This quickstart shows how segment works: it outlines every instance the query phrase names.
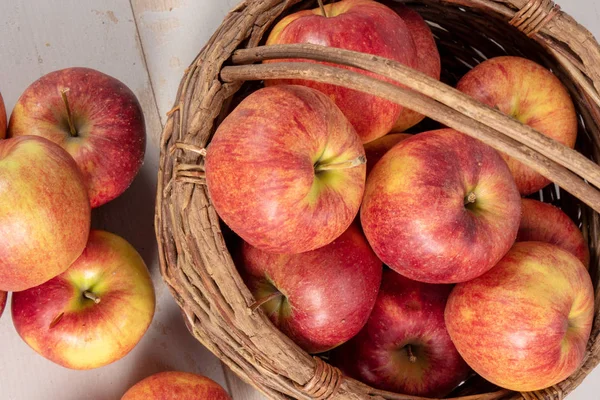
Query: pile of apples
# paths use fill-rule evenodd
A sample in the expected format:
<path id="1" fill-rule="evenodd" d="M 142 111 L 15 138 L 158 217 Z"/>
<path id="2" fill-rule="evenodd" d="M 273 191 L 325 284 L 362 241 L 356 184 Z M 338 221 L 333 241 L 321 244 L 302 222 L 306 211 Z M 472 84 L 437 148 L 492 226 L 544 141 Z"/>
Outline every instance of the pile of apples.
<path id="1" fill-rule="evenodd" d="M 74 369 L 89 369 L 104 366 L 121 358 L 134 348 L 148 328 L 154 315 L 155 297 L 152 281 L 142 257 L 126 240 L 112 233 L 90 229 L 92 210 L 121 195 L 131 184 L 143 162 L 146 137 L 143 112 L 134 93 L 121 82 L 96 70 L 84 68 L 68 68 L 45 75 L 28 87 L 15 105 L 7 129 L 5 108 L 0 96 L 0 177 L 0 233 L 3 239 L 0 245 L 0 315 L 6 302 L 6 292 L 12 292 L 12 320 L 19 335 L 33 350 L 57 364 Z"/>
<path id="2" fill-rule="evenodd" d="M 424 117 L 391 102 L 342 87 L 302 80 L 273 80 L 244 99 L 219 126 L 208 147 L 205 161 L 206 179 L 210 199 L 222 221 L 243 240 L 236 254 L 239 271 L 256 299 L 252 309 L 261 307 L 275 325 L 306 351 L 324 355 L 347 374 L 380 389 L 419 396 L 444 397 L 474 373 L 497 385 L 515 391 L 533 391 L 552 386 L 570 375 L 582 364 L 594 313 L 594 294 L 588 268 L 589 252 L 581 231 L 568 216 L 556 207 L 527 198 L 552 182 L 538 173 L 477 140 L 449 128 L 413 134 L 398 133 L 418 124 Z M 312 43 L 368 53 L 392 59 L 439 79 L 442 64 L 429 25 L 415 12 L 398 4 L 363 0 L 346 0 L 285 16 L 271 31 L 266 44 Z M 481 63 L 460 80 L 458 89 L 572 148 L 577 137 L 577 116 L 568 92 L 551 72 L 527 59 L 501 56 Z"/>

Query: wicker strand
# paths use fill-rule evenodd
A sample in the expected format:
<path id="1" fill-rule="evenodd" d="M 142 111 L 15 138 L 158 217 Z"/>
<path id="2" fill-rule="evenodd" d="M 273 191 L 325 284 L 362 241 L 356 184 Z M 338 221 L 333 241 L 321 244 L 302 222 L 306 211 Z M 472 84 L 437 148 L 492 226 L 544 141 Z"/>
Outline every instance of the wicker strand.
<path id="1" fill-rule="evenodd" d="M 295 384 L 296 387 L 307 395 L 316 400 L 327 400 L 337 393 L 343 378 L 341 371 L 325 362 L 320 358 L 315 356 L 313 358 L 315 362 L 315 370 L 313 378 L 303 386 Z"/>
<path id="2" fill-rule="evenodd" d="M 520 30 L 529 37 L 536 35 L 552 18 L 557 15 L 561 8 L 551 0 L 530 0 L 508 23 Z"/>

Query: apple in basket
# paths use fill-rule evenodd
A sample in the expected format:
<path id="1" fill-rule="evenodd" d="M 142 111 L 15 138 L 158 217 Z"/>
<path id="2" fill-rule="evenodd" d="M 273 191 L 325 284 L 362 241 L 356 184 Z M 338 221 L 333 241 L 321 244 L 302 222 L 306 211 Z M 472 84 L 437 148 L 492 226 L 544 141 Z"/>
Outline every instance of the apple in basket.
<path id="1" fill-rule="evenodd" d="M 578 123 L 574 105 L 567 91 L 558 78 L 548 70 L 532 61 L 523 58 L 506 56 L 490 59 L 475 67 L 460 80 L 457 86 L 459 90 L 490 106 L 498 109 L 502 112 L 569 147 L 573 148 L 576 142 Z M 529 195 L 548 185 L 551 181 L 527 166 L 507 156 L 504 156 L 515 178 L 519 190 L 522 195 Z"/>
<path id="2" fill-rule="evenodd" d="M 0 317 L 1 317 L 4 311 L 6 305 L 7 299 L 7 292 L 1 291 L 0 292 Z"/>
<path id="3" fill-rule="evenodd" d="M 345 342 L 358 333 L 367 321 L 376 299 L 382 277 L 382 263 L 373 252 L 357 226 L 353 224 L 343 235 L 327 246 L 305 253 L 289 255 L 281 255 L 264 252 L 245 243 L 242 247 L 241 274 L 257 300 L 255 306 L 262 304 L 262 308 L 275 325 L 300 346 L 310 353 L 320 353 L 331 349 Z"/>
<path id="4" fill-rule="evenodd" d="M 411 134 L 393 133 L 384 136 L 374 141 L 365 144 L 364 146 L 367 163 L 367 176 L 380 159 L 393 147 L 400 142 L 412 136 Z"/>
<path id="5" fill-rule="evenodd" d="M 302 11 L 286 16 L 271 30 L 266 45 L 300 43 L 308 43 L 356 51 L 375 55 L 394 60 L 413 68 L 417 67 L 417 56 L 415 43 L 407 24 L 393 11 L 383 4 L 369 0 L 343 0 L 314 9 Z M 356 129 L 363 142 L 372 141 L 388 133 L 393 127 L 403 108 L 396 104 L 380 98 L 357 91 L 333 85 L 303 80 L 275 80 L 267 81 L 267 85 L 286 83 L 302 84 L 317 89 L 333 99 Z"/>
<path id="6" fill-rule="evenodd" d="M 355 130 L 334 103 L 326 95 L 307 87 L 292 85 L 281 85 L 259 89 L 244 99 L 220 125 L 208 147 L 205 165 L 207 186 L 210 198 L 218 214 L 231 229 L 251 245 L 266 251 L 280 253 L 299 253 L 322 247 L 341 235 L 351 224 L 358 212 L 364 189 L 366 172 L 364 149 Z"/>
<path id="7" fill-rule="evenodd" d="M 573 254 L 587 267 L 589 267 L 589 249 L 587 243 L 580 230 L 570 218 L 557 207 L 531 199 L 522 199 L 522 216 L 516 242 L 533 241 L 537 241 L 544 242 L 556 245 Z"/>
<path id="8" fill-rule="evenodd" d="M 0 139 L 1 139 L 5 138 L 6 134 L 7 124 L 7 117 L 4 102 L 2 96 L 0 92 Z"/>
<path id="9" fill-rule="evenodd" d="M 41 284 L 66 270 L 80 255 L 85 247 L 89 233 L 91 213 L 87 190 L 80 172 L 72 157 L 59 146 L 43 138 L 31 136 L 0 140 L 0 236 L 6 239 L 0 243 L 0 290 L 9 291 L 17 291 L 27 289 Z"/>
<path id="10" fill-rule="evenodd" d="M 553 245 L 540 242 L 521 242 L 516 244 L 497 265 L 485 274 L 473 280 L 456 285 L 449 298 L 445 312 L 445 319 L 449 333 L 459 352 L 475 372 L 496 385 L 515 391 L 534 391 L 549 387 L 565 379 L 578 369 L 584 358 L 594 315 L 594 294 L 591 279 L 585 267 L 574 255 Z"/>
<path id="11" fill-rule="evenodd" d="M 405 394 L 438 398 L 447 395 L 469 375 L 470 369 L 458 353 L 447 332 L 444 320 L 444 309 L 452 286 L 427 284 L 409 280 L 388 269 L 383 275 L 381 288 L 374 308 L 367 323 L 358 335 L 334 351 L 333 362 L 347 374 L 379 389 Z"/>
<path id="12" fill-rule="evenodd" d="M 125 356 L 140 340 L 150 324 L 154 313 L 155 299 L 152 281 L 142 258 L 130 244 L 118 236 L 107 232 L 93 230 L 83 254 L 63 273 L 44 284 L 25 291 L 13 293 L 11 306 L 14 325 L 21 338 L 33 349 L 46 358 L 65 367 L 76 369 L 90 369 L 104 366 Z"/>
<path id="13" fill-rule="evenodd" d="M 72 155 L 82 172 L 89 191 L 89 196 L 92 208 L 97 207 L 117 197 L 128 188 L 142 165 L 145 149 L 145 126 L 143 112 L 135 95 L 126 85 L 114 78 L 95 70 L 86 68 L 68 68 L 47 74 L 28 87 L 16 104 L 9 123 L 9 136 L 35 135 L 44 137 L 60 145 Z"/>
<path id="14" fill-rule="evenodd" d="M 128 390 L 120 400 L 149 400 L 153 399 L 168 400 L 231 400 L 231 398 L 221 386 L 209 378 L 199 375 L 190 373 L 175 371 L 167 371 L 158 373 L 150 376 L 137 383 Z"/>
<path id="15" fill-rule="evenodd" d="M 514 181 L 506 164 L 498 152 L 479 141 L 451 129 L 444 129 L 417 134 L 399 143 L 384 155 L 370 173 L 361 210 L 361 223 L 368 240 L 375 252 L 385 264 L 408 278 L 429 283 L 454 283 L 470 280 L 486 272 L 498 262 L 514 243 L 519 225 L 521 201 Z"/>

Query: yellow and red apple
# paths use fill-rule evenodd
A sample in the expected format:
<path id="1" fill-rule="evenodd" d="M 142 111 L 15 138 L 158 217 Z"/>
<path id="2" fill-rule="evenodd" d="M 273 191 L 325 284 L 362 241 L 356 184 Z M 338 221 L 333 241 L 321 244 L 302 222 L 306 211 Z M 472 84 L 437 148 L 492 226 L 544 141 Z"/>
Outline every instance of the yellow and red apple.
<path id="1" fill-rule="evenodd" d="M 494 384 L 514 391 L 535 391 L 554 385 L 565 379 L 579 368 L 584 358 L 594 315 L 594 291 L 588 271 L 574 255 L 554 245 L 540 242 L 520 242 L 490 271 L 474 280 L 456 285 L 449 298 L 445 312 L 445 319 L 449 333 L 459 352 L 473 370 Z"/>
<path id="2" fill-rule="evenodd" d="M 373 252 L 357 226 L 353 224 L 344 234 L 327 246 L 308 252 L 290 255 L 267 253 L 245 243 L 242 248 L 242 275 L 258 302 L 273 323 L 301 347 L 310 353 L 320 353 L 331 349 L 347 341 L 359 332 L 366 322 L 375 303 L 382 276 L 382 263 Z"/>
<path id="3" fill-rule="evenodd" d="M 92 230 L 84 252 L 64 273 L 41 285 L 25 291 L 13 293 L 11 307 L 14 325 L 21 338 L 35 351 L 51 361 L 70 369 L 89 369 L 101 367 L 122 358 L 134 348 L 149 327 L 154 314 L 155 300 L 153 285 L 148 271 L 140 255 L 129 243 L 119 236 L 107 232 Z"/>
<path id="4" fill-rule="evenodd" d="M 569 94 L 558 78 L 545 68 L 534 62 L 523 58 L 506 56 L 490 59 L 478 65 L 463 77 L 457 85 L 458 89 L 487 105 L 498 109 L 502 112 L 572 149 L 576 142 L 578 123 L 574 105 Z M 548 185 L 551 181 L 529 167 L 509 157 L 504 155 L 522 195 L 529 195 Z"/>
<path id="5" fill-rule="evenodd" d="M 231 398 L 225 390 L 218 384 L 212 380 L 204 376 L 196 374 L 177 371 L 167 371 L 158 373 L 150 376 L 137 383 L 128 390 L 120 400 L 231 400 Z"/>
<path id="6" fill-rule="evenodd" d="M 445 129 L 417 134 L 401 142 L 388 151 L 374 167 L 368 177 L 361 213 L 361 223 L 369 243 L 382 261 L 397 272 L 413 280 L 431 283 L 455 283 L 470 280 L 491 269 L 506 253 L 514 243 L 519 225 L 521 201 L 516 185 L 506 164 L 498 152 L 479 141 L 451 129 Z"/>
<path id="7" fill-rule="evenodd" d="M 394 60 L 413 68 L 417 66 L 417 54 L 414 41 L 407 24 L 393 11 L 383 4 L 369 0 L 344 0 L 324 6 L 325 16 L 320 8 L 302 11 L 286 16 L 273 28 L 267 40 L 267 45 L 301 43 L 308 43 L 356 51 L 375 55 Z M 395 103 L 357 91 L 333 85 L 303 80 L 279 80 L 266 82 L 270 85 L 286 83 L 302 84 L 323 92 L 335 102 L 356 129 L 363 142 L 370 142 L 388 133 L 393 127 L 403 108 Z M 366 72 L 354 69 L 367 75 L 377 76 Z"/>
<path id="8" fill-rule="evenodd" d="M 9 291 L 20 291 L 42 284 L 64 271 L 80 256 L 86 245 L 90 227 L 91 211 L 86 187 L 80 172 L 73 158 L 59 146 L 43 138 L 31 136 L 0 140 L 0 236 L 6 239 L 0 243 L 0 290 Z"/>
<path id="9" fill-rule="evenodd" d="M 325 246 L 339 236 L 349 227 L 359 210 L 365 183 L 365 162 L 364 149 L 354 128 L 330 99 L 320 92 L 303 86 L 280 85 L 260 89 L 243 100 L 218 128 L 207 150 L 205 167 L 208 192 L 218 214 L 230 228 L 251 245 L 266 251 L 280 253 L 299 253 Z"/>
<path id="10" fill-rule="evenodd" d="M 531 199 L 522 199 L 522 216 L 516 242 L 535 241 L 546 242 L 560 247 L 576 256 L 588 269 L 589 265 L 589 249 L 586 241 L 581 231 L 569 217 L 557 207 Z"/>
<path id="11" fill-rule="evenodd" d="M 29 86 L 19 99 L 11 115 L 8 134 L 12 137 L 27 135 L 42 136 L 60 145 L 72 155 L 82 172 L 89 191 L 89 196 L 92 208 L 97 207 L 117 197 L 128 188 L 138 172 L 143 162 L 146 141 L 144 116 L 140 105 L 135 95 L 125 84 L 114 78 L 95 70 L 86 68 L 68 68 L 47 74 Z"/>
<path id="12" fill-rule="evenodd" d="M 2 96 L 0 92 L 0 139 L 4 139 L 6 136 L 7 122 L 7 118 L 5 106 Z"/>
<path id="13" fill-rule="evenodd" d="M 409 134 L 397 133 L 393 133 L 384 136 L 374 141 L 365 144 L 364 146 L 367 163 L 367 176 L 380 159 L 393 147 L 400 142 L 413 136 Z"/>

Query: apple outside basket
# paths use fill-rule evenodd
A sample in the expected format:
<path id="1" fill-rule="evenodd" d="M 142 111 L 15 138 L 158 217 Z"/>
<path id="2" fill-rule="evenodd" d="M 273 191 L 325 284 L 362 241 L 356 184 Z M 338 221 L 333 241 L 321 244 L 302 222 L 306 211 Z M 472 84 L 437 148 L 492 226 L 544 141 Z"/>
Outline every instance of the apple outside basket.
<path id="1" fill-rule="evenodd" d="M 600 310 L 598 233 L 600 228 L 600 169 L 597 164 L 600 154 L 600 47 L 591 34 L 549 0 L 425 0 L 404 2 L 430 22 L 442 59 L 442 81 L 453 85 L 474 65 L 488 58 L 507 54 L 526 57 L 550 68 L 568 88 L 578 111 L 580 123 L 576 152 L 567 148 L 512 119 L 469 98 L 446 85 L 392 61 L 369 55 L 309 45 L 261 46 L 269 30 L 282 16 L 301 9 L 318 7 L 314 0 L 246 0 L 230 13 L 185 73 L 180 85 L 175 104 L 162 134 L 156 215 L 156 228 L 162 274 L 183 313 L 190 332 L 243 379 L 273 399 L 419 399 L 412 396 L 383 392 L 346 377 L 321 359 L 307 354 L 273 326 L 261 310 L 250 310 L 254 299 L 237 272 L 217 215 L 206 190 L 203 167 L 205 149 L 218 125 L 243 97 L 259 87 L 262 79 L 299 78 L 320 80 L 376 94 L 426 115 L 434 120 L 472 136 L 529 165 L 556 183 L 543 190 L 543 199 L 560 207 L 581 226 L 591 252 L 590 270 L 596 294 L 596 316 L 583 365 L 568 379 L 550 388 L 538 392 L 518 393 L 487 385 L 476 378 L 469 380 L 449 396 L 465 400 L 520 399 L 560 400 L 573 391 L 600 361 Z M 300 58 L 327 61 L 372 71 L 400 82 L 403 88 L 332 66 L 287 62 L 260 64 L 261 59 Z"/>

